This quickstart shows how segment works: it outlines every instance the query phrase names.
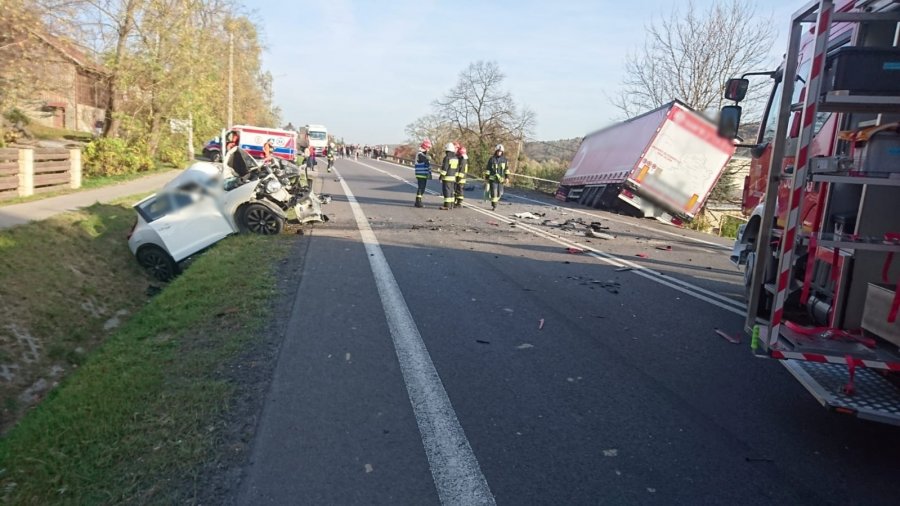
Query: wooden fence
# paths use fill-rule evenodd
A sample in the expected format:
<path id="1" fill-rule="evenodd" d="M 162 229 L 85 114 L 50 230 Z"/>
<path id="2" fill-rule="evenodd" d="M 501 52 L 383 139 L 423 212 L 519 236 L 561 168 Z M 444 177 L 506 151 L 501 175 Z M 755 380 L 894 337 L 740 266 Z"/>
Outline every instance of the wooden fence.
<path id="1" fill-rule="evenodd" d="M 21 197 L 69 188 L 81 188 L 81 153 L 79 149 L 52 148 L 11 148 L 9 149 L 0 149 L 0 200 L 8 198 Z"/>

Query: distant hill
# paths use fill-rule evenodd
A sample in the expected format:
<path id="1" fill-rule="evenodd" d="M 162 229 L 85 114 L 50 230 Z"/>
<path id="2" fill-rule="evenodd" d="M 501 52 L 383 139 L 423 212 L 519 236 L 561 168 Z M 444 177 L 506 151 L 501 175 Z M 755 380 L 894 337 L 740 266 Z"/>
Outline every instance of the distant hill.
<path id="1" fill-rule="evenodd" d="M 568 162 L 573 158 L 581 142 L 581 138 L 573 138 L 551 141 L 542 141 L 526 142 L 524 148 L 525 153 L 528 158 L 537 162 L 542 162 L 554 160 Z"/>

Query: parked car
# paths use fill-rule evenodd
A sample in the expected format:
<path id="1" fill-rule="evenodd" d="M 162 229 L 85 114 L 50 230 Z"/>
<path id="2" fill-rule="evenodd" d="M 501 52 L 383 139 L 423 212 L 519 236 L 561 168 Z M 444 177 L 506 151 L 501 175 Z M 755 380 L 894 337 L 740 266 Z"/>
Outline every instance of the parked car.
<path id="1" fill-rule="evenodd" d="M 282 199 L 289 198 L 279 182 L 272 177 L 248 179 L 238 174 L 227 165 L 196 162 L 164 186 L 160 192 L 142 200 L 134 206 L 138 216 L 135 224 L 128 238 L 129 247 L 139 263 L 156 279 L 168 281 L 180 272 L 179 263 L 231 234 L 244 230 L 262 234 L 276 234 L 281 232 L 286 217 L 285 212 L 270 200 L 259 198 L 261 193 L 278 194 Z M 258 168 L 248 155 L 244 161 L 252 168 Z M 242 170 L 246 176 L 249 171 Z"/>
<path id="2" fill-rule="evenodd" d="M 213 162 L 217 162 L 221 161 L 221 143 L 218 137 L 210 140 L 204 145 L 203 150 L 203 156 L 208 160 Z"/>

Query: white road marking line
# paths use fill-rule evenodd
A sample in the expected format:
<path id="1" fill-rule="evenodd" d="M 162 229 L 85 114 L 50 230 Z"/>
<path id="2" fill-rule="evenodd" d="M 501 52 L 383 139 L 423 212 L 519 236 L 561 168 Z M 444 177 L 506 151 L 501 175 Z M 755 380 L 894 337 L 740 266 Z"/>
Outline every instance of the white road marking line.
<path id="1" fill-rule="evenodd" d="M 558 206 L 562 209 L 600 219 L 611 221 L 625 225 L 635 227 L 681 239 L 706 245 L 711 246 L 724 251 L 732 251 L 730 247 L 716 243 L 655 228 L 640 224 L 627 221 L 604 215 L 599 215 L 575 208 Z M 546 207 L 553 207 L 555 205 L 508 192 L 508 196 L 539 204 Z"/>
<path id="2" fill-rule="evenodd" d="M 370 263 L 409 397 L 414 412 L 439 498 L 443 505 L 494 505 L 495 501 L 471 447 L 467 439 L 390 267 L 361 207 L 340 173 L 334 169 L 351 207 Z"/>
<path id="3" fill-rule="evenodd" d="M 515 222 L 518 227 L 538 236 L 567 247 L 573 247 L 588 251 L 589 255 L 611 265 L 618 267 L 630 267 L 632 273 L 676 290 L 741 316 L 745 315 L 746 307 L 743 303 L 679 279 L 664 274 L 628 260 L 623 259 L 588 246 L 572 242 L 521 222 L 509 219 L 497 213 L 485 210 L 470 204 L 463 204 L 468 208 L 508 224 Z M 368 164 L 356 161 L 359 164 L 386 175 L 411 186 L 417 186 L 404 178 Z M 430 194 L 437 193 L 427 189 Z"/>
<path id="4" fill-rule="evenodd" d="M 708 241 L 655 228 L 605 215 L 602 216 L 576 208 L 557 206 L 563 209 L 573 212 L 626 225 L 631 226 L 685 240 L 714 247 L 726 251 L 732 251 L 731 247 Z M 553 207 L 558 205 L 533 199 L 512 193 L 508 193 L 505 195 L 515 198 L 535 203 L 547 207 Z M 381 162 L 386 163 L 410 170 L 414 169 L 401 165 L 388 162 Z"/>

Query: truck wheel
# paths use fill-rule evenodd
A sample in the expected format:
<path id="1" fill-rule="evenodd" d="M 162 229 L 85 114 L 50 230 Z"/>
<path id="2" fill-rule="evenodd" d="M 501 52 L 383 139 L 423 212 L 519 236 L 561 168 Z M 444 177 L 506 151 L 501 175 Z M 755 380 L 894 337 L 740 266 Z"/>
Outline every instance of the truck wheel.
<path id="1" fill-rule="evenodd" d="M 273 211 L 262 204 L 254 203 L 246 206 L 242 213 L 241 221 L 245 229 L 253 233 L 264 235 L 276 235 L 281 233 L 285 221 Z"/>
<path id="2" fill-rule="evenodd" d="M 744 297 L 747 302 L 750 298 L 750 291 L 752 280 L 753 275 L 753 271 L 756 261 L 756 251 L 752 251 L 747 254 L 744 275 Z"/>
<path id="3" fill-rule="evenodd" d="M 161 248 L 154 245 L 148 245 L 139 249 L 136 256 L 138 262 L 151 276 L 160 281 L 167 282 L 173 279 L 180 271 L 177 264 L 172 257 Z"/>

